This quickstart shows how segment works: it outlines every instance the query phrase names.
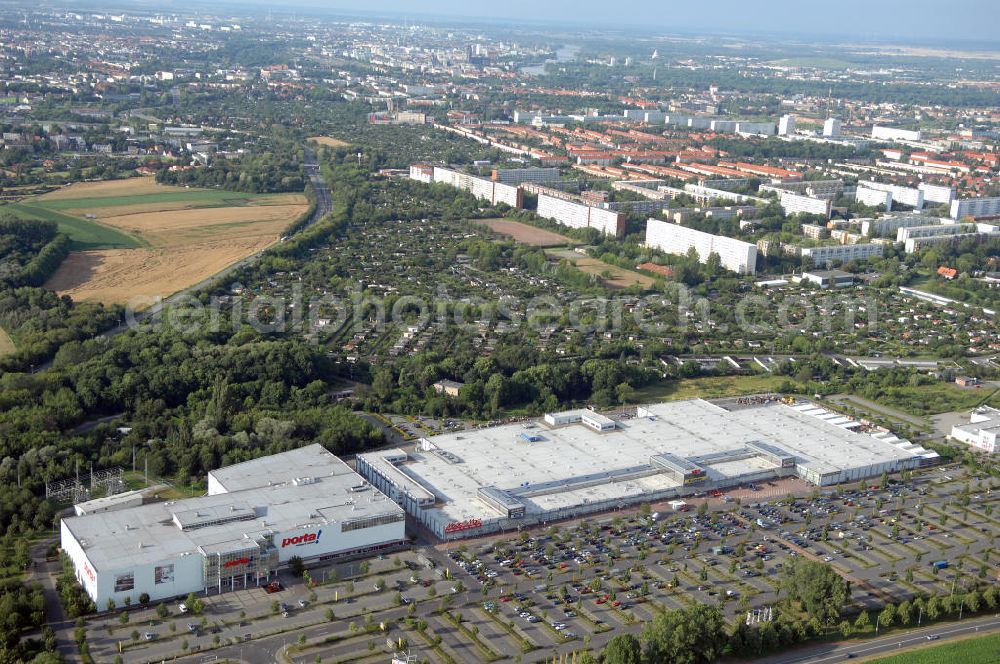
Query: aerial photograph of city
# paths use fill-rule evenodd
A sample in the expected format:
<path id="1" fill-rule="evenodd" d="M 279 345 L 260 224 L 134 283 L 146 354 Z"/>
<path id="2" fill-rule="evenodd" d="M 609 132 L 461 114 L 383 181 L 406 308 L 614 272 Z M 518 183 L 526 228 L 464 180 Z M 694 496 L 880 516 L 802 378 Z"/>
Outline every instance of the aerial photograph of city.
<path id="1" fill-rule="evenodd" d="M 1000 661 L 1000 6 L 997 0 L 843 0 L 833 3 L 649 0 L 478 3 L 392 0 L 0 0 L 0 664 L 741 664 L 986 664 Z"/>

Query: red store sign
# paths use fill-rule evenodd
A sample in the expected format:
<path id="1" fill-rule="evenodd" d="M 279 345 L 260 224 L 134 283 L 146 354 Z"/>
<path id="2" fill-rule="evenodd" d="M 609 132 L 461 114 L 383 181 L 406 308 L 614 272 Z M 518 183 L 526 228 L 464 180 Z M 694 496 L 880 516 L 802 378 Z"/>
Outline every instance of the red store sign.
<path id="1" fill-rule="evenodd" d="M 459 522 L 454 522 L 445 526 L 444 531 L 447 534 L 478 528 L 482 526 L 482 521 L 479 519 L 470 519 L 470 520 Z"/>

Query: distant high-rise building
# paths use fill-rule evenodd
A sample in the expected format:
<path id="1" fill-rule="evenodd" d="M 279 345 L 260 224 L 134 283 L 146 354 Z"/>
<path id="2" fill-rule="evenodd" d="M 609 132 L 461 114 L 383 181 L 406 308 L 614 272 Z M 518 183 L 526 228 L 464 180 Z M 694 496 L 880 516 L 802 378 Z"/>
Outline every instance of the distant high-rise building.
<path id="1" fill-rule="evenodd" d="M 834 118 L 829 118 L 824 122 L 823 135 L 829 137 L 839 137 L 841 134 L 841 120 Z"/>
<path id="2" fill-rule="evenodd" d="M 796 118 L 791 115 L 785 115 L 780 118 L 778 128 L 778 134 L 785 136 L 794 134 L 796 129 Z"/>

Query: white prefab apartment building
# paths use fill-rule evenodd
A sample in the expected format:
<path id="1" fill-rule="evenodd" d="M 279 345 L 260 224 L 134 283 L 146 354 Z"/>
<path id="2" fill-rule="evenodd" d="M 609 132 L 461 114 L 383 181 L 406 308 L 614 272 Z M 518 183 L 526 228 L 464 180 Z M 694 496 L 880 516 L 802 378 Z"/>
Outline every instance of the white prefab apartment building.
<path id="1" fill-rule="evenodd" d="M 875 257 L 880 257 L 884 255 L 884 245 L 872 243 L 867 244 L 832 245 L 828 246 L 801 248 L 801 256 L 811 258 L 817 267 L 826 267 L 835 262 L 848 262 L 854 260 L 865 260 Z"/>
<path id="2" fill-rule="evenodd" d="M 978 217 L 985 217 L 1000 216 L 1000 197 L 985 198 L 959 199 L 951 201 L 950 214 L 951 218 L 956 219 L 960 219 L 967 216 Z"/>
<path id="3" fill-rule="evenodd" d="M 403 505 L 408 512 L 441 539 L 456 539 L 596 513 L 638 503 L 671 500 L 697 492 L 794 475 L 819 486 L 861 479 L 933 463 L 937 454 L 882 430 L 806 402 L 782 403 L 774 399 L 722 400 L 711 402 L 697 399 L 662 403 L 638 408 L 631 417 L 610 417 L 589 411 L 548 414 L 539 420 L 422 438 L 415 447 L 358 454 L 358 471 L 375 486 Z"/>
<path id="4" fill-rule="evenodd" d="M 625 230 L 625 215 L 619 212 L 596 207 L 572 200 L 568 200 L 547 194 L 538 194 L 537 214 L 542 217 L 550 218 L 568 227 L 575 228 L 595 228 L 604 234 L 620 237 L 624 236 Z"/>
<path id="5" fill-rule="evenodd" d="M 891 192 L 867 187 L 865 184 L 859 184 L 856 190 L 856 201 L 872 207 L 882 205 L 886 211 L 892 211 L 893 195 Z"/>
<path id="6" fill-rule="evenodd" d="M 696 250 L 702 263 L 706 262 L 711 253 L 718 254 L 722 267 L 740 274 L 754 274 L 756 270 L 757 250 L 756 245 L 723 236 L 714 235 L 668 222 L 650 218 L 647 222 L 645 245 L 674 255 L 685 255 L 692 247 Z"/>
<path id="7" fill-rule="evenodd" d="M 827 218 L 831 217 L 832 205 L 832 198 L 820 198 L 793 193 L 789 191 L 779 191 L 779 203 L 785 215 L 792 215 L 798 213 L 804 213 L 821 215 Z"/>
<path id="8" fill-rule="evenodd" d="M 97 606 L 103 608 L 109 599 L 124 607 L 127 597 L 135 604 L 144 592 L 153 601 L 200 592 L 207 593 L 264 584 L 294 556 L 306 561 L 360 555 L 399 545 L 405 538 L 405 514 L 402 508 L 366 482 L 346 464 L 317 444 L 219 469 L 208 474 L 208 496 L 112 509 L 61 520 L 61 547 L 71 559 L 78 579 Z"/>
<path id="9" fill-rule="evenodd" d="M 925 193 L 923 189 L 906 187 L 901 186 L 870 181 L 862 181 L 858 183 L 858 200 L 861 200 L 860 196 L 862 188 L 890 193 L 891 197 L 887 210 L 891 209 L 891 204 L 895 202 L 912 207 L 916 210 L 924 208 Z"/>
<path id="10" fill-rule="evenodd" d="M 998 436 L 1000 436 L 1000 410 L 984 406 L 972 412 L 969 425 L 954 425 L 950 436 L 954 439 L 992 454 L 997 451 Z"/>

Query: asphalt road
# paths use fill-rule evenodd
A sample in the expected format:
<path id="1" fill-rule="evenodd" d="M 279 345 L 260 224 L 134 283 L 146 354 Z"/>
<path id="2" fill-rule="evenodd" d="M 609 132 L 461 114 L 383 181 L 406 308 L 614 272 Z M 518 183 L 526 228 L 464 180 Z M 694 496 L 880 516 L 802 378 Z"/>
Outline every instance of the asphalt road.
<path id="1" fill-rule="evenodd" d="M 773 664 L 824 663 L 844 661 L 852 658 L 847 655 L 867 658 L 880 655 L 887 656 L 897 651 L 913 647 L 940 643 L 950 639 L 1000 631 L 1000 616 L 994 615 L 952 623 L 939 624 L 929 627 L 918 628 L 854 643 L 848 642 L 828 643 L 800 648 L 793 651 L 756 660 L 757 664 Z M 929 641 L 927 636 L 938 636 L 937 640 Z"/>

